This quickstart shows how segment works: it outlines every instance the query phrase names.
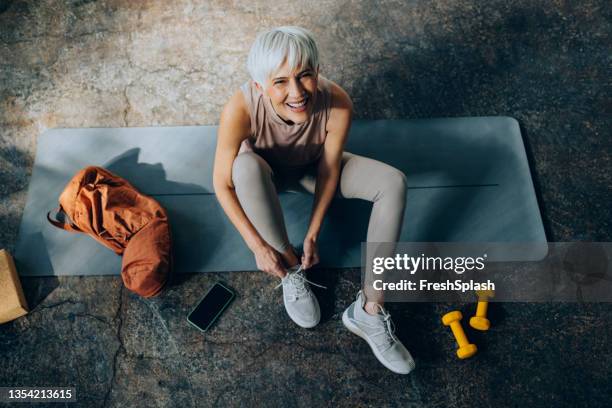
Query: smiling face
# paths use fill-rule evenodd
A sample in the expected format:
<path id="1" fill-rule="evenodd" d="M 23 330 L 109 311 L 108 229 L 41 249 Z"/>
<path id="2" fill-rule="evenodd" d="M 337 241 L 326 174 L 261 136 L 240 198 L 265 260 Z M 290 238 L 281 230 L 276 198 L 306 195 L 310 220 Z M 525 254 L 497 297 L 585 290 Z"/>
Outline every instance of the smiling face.
<path id="1" fill-rule="evenodd" d="M 268 80 L 263 91 L 265 95 L 270 98 L 271 103 L 276 113 L 284 120 L 290 124 L 297 124 L 302 123 L 308 120 L 312 114 L 315 100 L 318 81 L 318 66 L 316 70 L 309 67 L 301 67 L 293 71 L 291 69 L 285 61 L 278 71 L 271 76 Z M 257 88 L 262 90 L 262 87 L 256 83 Z"/>

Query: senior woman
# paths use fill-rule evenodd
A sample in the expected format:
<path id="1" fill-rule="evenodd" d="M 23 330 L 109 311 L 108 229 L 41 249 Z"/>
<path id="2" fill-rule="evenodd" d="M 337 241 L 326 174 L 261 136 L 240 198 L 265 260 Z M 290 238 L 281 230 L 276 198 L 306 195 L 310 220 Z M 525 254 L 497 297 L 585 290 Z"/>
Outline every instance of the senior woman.
<path id="1" fill-rule="evenodd" d="M 312 328 L 320 322 L 320 308 L 303 272 L 319 261 L 317 240 L 324 217 L 334 196 L 363 199 L 373 202 L 367 235 L 367 242 L 396 242 L 399 238 L 405 205 L 406 179 L 402 172 L 382 162 L 343 151 L 351 123 L 353 107 L 350 97 L 341 87 L 319 74 L 319 58 L 316 44 L 310 32 L 299 27 L 284 26 L 259 34 L 251 48 L 247 64 L 251 78 L 234 93 L 223 109 L 220 122 L 213 175 L 215 193 L 223 209 L 253 253 L 259 269 L 281 279 L 285 309 L 292 320 L 301 327 Z M 379 299 L 359 291 L 356 299 L 343 314 L 343 323 L 352 332 L 366 340 L 380 362 L 395 373 L 408 374 L 414 367 L 414 362 L 409 352 L 395 336 L 390 316 Z M 289 241 L 277 192 L 293 186 L 300 187 L 315 195 L 308 230 L 303 242 L 303 253 L 300 258 Z"/>

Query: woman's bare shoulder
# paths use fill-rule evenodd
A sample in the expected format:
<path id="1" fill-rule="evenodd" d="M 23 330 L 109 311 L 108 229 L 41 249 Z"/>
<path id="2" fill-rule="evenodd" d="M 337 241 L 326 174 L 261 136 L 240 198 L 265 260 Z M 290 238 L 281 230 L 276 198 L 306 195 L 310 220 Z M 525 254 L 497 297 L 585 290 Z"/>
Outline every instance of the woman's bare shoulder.
<path id="1" fill-rule="evenodd" d="M 233 94 L 225 105 L 222 111 L 218 131 L 218 137 L 219 141 L 218 145 L 221 150 L 228 149 L 231 151 L 237 151 L 241 142 L 249 137 L 251 133 L 251 120 L 245 100 L 240 89 Z"/>
<path id="2" fill-rule="evenodd" d="M 236 124 L 249 125 L 250 127 L 250 117 L 246 100 L 244 94 L 241 89 L 237 89 L 224 106 L 222 114 L 222 122 L 228 120 Z"/>
<path id="3" fill-rule="evenodd" d="M 330 115 L 326 127 L 328 134 L 337 134 L 345 135 L 347 130 L 351 123 L 353 111 L 353 104 L 351 99 L 347 92 L 344 89 L 334 82 L 328 79 L 331 96 L 331 104 Z"/>
<path id="4" fill-rule="evenodd" d="M 344 109 L 348 108 L 352 109 L 352 101 L 348 93 L 339 85 L 333 81 L 325 77 L 324 77 L 328 82 L 331 95 L 332 103 L 332 109 Z"/>

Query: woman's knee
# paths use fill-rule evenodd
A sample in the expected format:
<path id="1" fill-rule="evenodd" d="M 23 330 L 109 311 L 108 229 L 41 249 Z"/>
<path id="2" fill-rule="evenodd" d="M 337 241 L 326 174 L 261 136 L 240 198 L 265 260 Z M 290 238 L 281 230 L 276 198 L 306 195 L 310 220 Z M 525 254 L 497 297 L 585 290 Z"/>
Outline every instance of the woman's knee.
<path id="1" fill-rule="evenodd" d="M 234 184 L 248 184 L 271 175 L 271 169 L 265 160 L 255 153 L 251 152 L 243 152 L 235 157 L 232 167 L 232 180 Z"/>
<path id="2" fill-rule="evenodd" d="M 388 195 L 392 195 L 404 199 L 407 191 L 407 178 L 405 174 L 400 170 L 395 168 L 390 168 L 381 179 L 380 187 L 383 193 L 383 196 Z"/>

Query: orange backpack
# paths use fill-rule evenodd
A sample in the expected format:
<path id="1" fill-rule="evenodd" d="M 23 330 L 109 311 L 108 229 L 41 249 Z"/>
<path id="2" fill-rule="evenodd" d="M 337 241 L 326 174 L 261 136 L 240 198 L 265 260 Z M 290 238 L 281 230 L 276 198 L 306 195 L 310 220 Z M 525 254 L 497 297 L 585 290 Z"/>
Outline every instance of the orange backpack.
<path id="1" fill-rule="evenodd" d="M 167 282 L 172 269 L 171 232 L 166 212 L 156 200 L 140 193 L 127 181 L 100 167 L 90 166 L 79 171 L 66 186 L 60 196 L 58 212 L 68 216 L 71 223 L 63 223 L 50 218 L 50 213 L 46 214 L 48 221 L 55 226 L 69 231 L 86 233 L 119 255 L 123 255 L 121 274 L 125 287 L 143 297 L 153 297 L 160 293 Z"/>

